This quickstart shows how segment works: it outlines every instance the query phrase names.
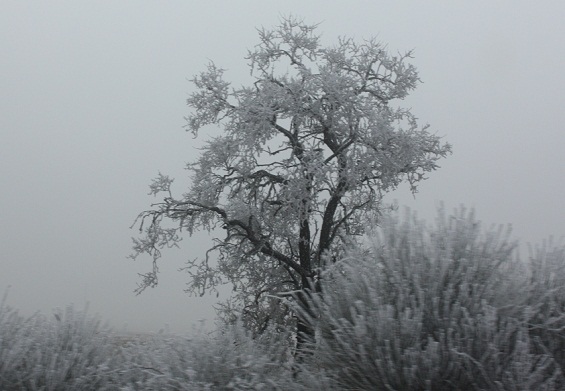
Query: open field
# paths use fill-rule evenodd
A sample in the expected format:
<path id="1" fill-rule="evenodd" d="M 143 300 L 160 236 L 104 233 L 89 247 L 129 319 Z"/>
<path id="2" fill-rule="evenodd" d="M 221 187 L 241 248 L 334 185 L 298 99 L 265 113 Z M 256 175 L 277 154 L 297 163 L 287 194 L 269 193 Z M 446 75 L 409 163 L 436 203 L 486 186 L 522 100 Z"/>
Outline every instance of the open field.
<path id="1" fill-rule="evenodd" d="M 547 243 L 532 252 L 527 263 L 515 256 L 516 245 L 502 229 L 482 233 L 472 214 L 444 217 L 432 231 L 414 219 L 384 221 L 380 233 L 375 235 L 370 251 L 352 251 L 334 267 L 322 282 L 322 294 L 310 297 L 309 314 L 301 314 L 316 329 L 316 339 L 299 366 L 293 359 L 293 338 L 286 331 L 269 329 L 254 339 L 238 324 L 221 327 L 212 333 L 196 332 L 190 337 L 168 334 L 123 334 L 109 329 L 100 320 L 72 307 L 50 315 L 39 314 L 24 318 L 6 304 L 6 298 L 0 303 L 0 390 L 457 390 L 563 390 L 565 382 L 565 248 Z"/>

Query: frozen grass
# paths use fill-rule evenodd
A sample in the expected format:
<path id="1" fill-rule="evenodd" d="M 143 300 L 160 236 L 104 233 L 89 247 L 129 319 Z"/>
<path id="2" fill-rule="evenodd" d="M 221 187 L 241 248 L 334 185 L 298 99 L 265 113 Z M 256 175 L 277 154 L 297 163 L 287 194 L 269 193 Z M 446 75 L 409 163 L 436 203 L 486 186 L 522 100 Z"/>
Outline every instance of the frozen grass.
<path id="1" fill-rule="evenodd" d="M 38 314 L 28 318 L 21 316 L 3 301 L 0 307 L 0 390 L 229 390 L 279 390 L 300 389 L 301 385 L 295 387 L 282 340 L 286 336 L 266 335 L 258 340 L 252 340 L 239 324 L 224 328 L 208 335 L 201 332 L 192 338 L 164 334 L 123 336 L 116 334 L 109 329 L 100 325 L 99 320 L 87 316 L 86 311 L 76 311 L 71 307 L 51 318 Z"/>
<path id="2" fill-rule="evenodd" d="M 254 340 L 239 324 L 223 327 L 211 334 L 198 333 L 192 338 L 163 334 L 124 337 L 116 334 L 87 313 L 69 308 L 50 317 L 38 314 L 25 318 L 4 303 L 0 302 L 0 390 L 427 390 L 565 390 L 565 249 L 550 242 L 532 250 L 527 263 L 517 258 L 507 230 L 501 229 L 483 232 L 472 214 L 461 210 L 451 217 L 441 212 L 434 228 L 429 228 L 413 216 L 388 218 L 372 236 L 369 251 L 353 250 L 326 273 L 321 283 L 323 295 L 312 295 L 308 312 L 298 309 L 317 331 L 316 341 L 301 364 L 294 364 L 288 346 L 289 336 L 269 330 Z"/>
<path id="3" fill-rule="evenodd" d="M 99 320 L 87 318 L 85 312 L 75 311 L 71 306 L 49 319 L 39 313 L 27 318 L 20 316 L 17 311 L 7 306 L 4 299 L 0 305 L 0 390 L 70 390 L 103 389 L 113 375 L 113 358 L 111 354 L 111 337 L 106 328 L 101 326 Z"/>

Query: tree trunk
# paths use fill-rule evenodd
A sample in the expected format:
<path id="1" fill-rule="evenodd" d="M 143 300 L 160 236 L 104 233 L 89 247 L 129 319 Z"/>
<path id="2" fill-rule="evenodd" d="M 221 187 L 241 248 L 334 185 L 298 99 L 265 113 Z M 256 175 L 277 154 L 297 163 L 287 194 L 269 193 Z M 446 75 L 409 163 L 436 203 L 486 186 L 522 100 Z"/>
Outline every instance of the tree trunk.
<path id="1" fill-rule="evenodd" d="M 305 356 L 310 354 L 311 351 L 309 346 L 315 342 L 315 330 L 310 324 L 301 314 L 297 314 L 297 342 L 295 354 L 295 358 L 298 363 L 302 362 Z M 315 289 L 311 281 L 307 278 L 302 278 L 302 291 L 297 295 L 296 299 L 303 310 L 310 317 L 312 316 L 309 301 L 309 296 L 312 289 Z"/>

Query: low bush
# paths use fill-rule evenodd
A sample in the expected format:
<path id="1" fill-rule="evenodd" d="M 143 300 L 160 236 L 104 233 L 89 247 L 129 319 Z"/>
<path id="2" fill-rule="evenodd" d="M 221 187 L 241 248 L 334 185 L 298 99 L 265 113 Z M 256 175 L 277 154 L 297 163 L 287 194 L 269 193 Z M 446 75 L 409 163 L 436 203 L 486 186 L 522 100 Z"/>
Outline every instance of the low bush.
<path id="1" fill-rule="evenodd" d="M 0 390 L 73 390 L 104 389 L 112 377 L 113 365 L 109 341 L 111 336 L 98 320 L 86 316 L 86 311 L 76 311 L 70 306 L 55 315 L 51 320 L 38 313 L 28 318 L 21 317 L 17 311 L 6 305 L 4 299 L 0 305 Z"/>
<path id="2" fill-rule="evenodd" d="M 70 307 L 50 319 L 39 313 L 25 319 L 3 301 L 0 307 L 0 390 L 245 390 L 279 390 L 300 389 L 293 379 L 292 374 L 282 341 L 287 336 L 267 333 L 258 339 L 252 339 L 240 324 L 222 327 L 210 334 L 200 332 L 190 338 L 166 334 L 134 335 L 118 335 L 100 324 L 98 319 L 86 316 L 86 311 L 77 311 Z"/>

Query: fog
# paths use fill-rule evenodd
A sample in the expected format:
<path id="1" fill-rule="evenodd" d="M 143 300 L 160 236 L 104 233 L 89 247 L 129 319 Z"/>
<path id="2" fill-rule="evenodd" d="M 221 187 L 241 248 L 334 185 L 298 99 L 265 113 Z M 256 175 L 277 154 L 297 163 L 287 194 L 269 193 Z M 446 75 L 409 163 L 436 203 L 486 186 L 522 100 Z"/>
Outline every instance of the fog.
<path id="1" fill-rule="evenodd" d="M 237 85 L 250 77 L 244 54 L 258 42 L 255 27 L 274 27 L 282 15 L 294 14 L 319 25 L 325 43 L 330 44 L 341 34 L 359 39 L 375 36 L 395 53 L 414 49 L 414 63 L 423 82 L 401 105 L 408 108 L 453 146 L 453 155 L 441 161 L 441 169 L 430 174 L 414 199 L 405 185 L 386 198 L 410 207 L 431 223 L 441 200 L 450 211 L 461 204 L 474 209 L 487 228 L 491 224 L 512 224 L 515 238 L 536 244 L 553 234 L 558 239 L 565 234 L 564 181 L 565 112 L 563 105 L 565 50 L 564 4 L 558 1 L 398 2 L 362 1 L 255 1 L 73 2 L 3 2 L 0 7 L 0 293 L 8 291 L 7 303 L 27 315 L 39 310 L 45 313 L 72 303 L 80 309 L 85 306 L 118 329 L 127 326 L 130 331 L 154 331 L 168 325 L 171 331 L 184 332 L 201 319 L 213 323 L 215 296 L 190 297 L 183 292 L 188 275 L 178 271 L 187 259 L 202 257 L 211 239 L 205 234 L 185 238 L 181 248 L 164 251 L 159 286 L 136 297 L 137 273 L 149 271 L 151 259 L 127 260 L 136 231 L 129 228 L 138 214 L 157 200 L 147 195 L 149 182 L 159 171 L 176 178 L 173 189 L 180 194 L 189 185 L 185 163 L 195 159 L 200 141 L 184 131 L 185 101 L 192 87 L 188 80 L 211 60 L 226 70 L 226 79 Z"/>

